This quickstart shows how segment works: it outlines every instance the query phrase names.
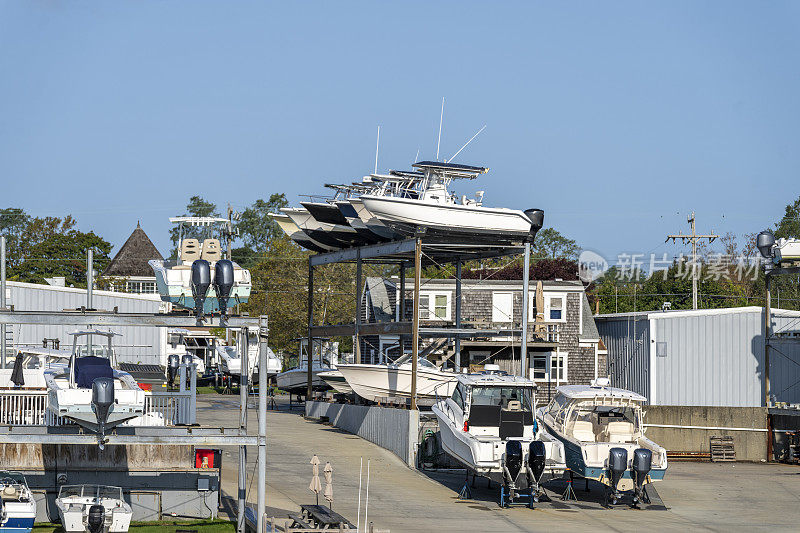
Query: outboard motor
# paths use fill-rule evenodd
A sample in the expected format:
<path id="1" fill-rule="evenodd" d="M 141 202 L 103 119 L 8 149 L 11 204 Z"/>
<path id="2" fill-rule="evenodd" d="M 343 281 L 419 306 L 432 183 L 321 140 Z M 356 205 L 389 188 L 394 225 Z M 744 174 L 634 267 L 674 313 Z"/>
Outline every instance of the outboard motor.
<path id="1" fill-rule="evenodd" d="M 178 372 L 179 363 L 179 356 L 176 354 L 170 354 L 168 360 L 168 366 L 167 370 L 168 384 L 170 387 L 174 387 L 175 380 Z"/>
<path id="2" fill-rule="evenodd" d="M 506 449 L 503 458 L 503 467 L 505 482 L 503 487 L 509 491 L 507 499 L 501 492 L 501 503 L 506 501 L 513 502 L 516 497 L 516 488 L 515 483 L 523 465 L 523 458 L 521 442 L 516 440 L 508 440 L 506 443 Z"/>
<path id="3" fill-rule="evenodd" d="M 529 240 L 532 242 L 534 240 L 537 233 L 543 226 L 544 218 L 544 211 L 540 209 L 530 209 L 523 211 L 526 215 L 531 221 L 530 236 Z"/>
<path id="4" fill-rule="evenodd" d="M 634 506 L 645 499 L 644 490 L 644 483 L 649 472 L 652 466 L 652 451 L 648 449 L 640 448 L 635 450 L 632 462 L 632 472 L 634 483 L 635 492 L 633 500 Z"/>
<path id="5" fill-rule="evenodd" d="M 610 449 L 608 464 L 609 472 L 610 470 L 611 483 L 610 487 L 611 491 L 611 503 L 616 505 L 620 497 L 618 486 L 619 482 L 627 469 L 627 449 L 615 447 Z"/>
<path id="6" fill-rule="evenodd" d="M 771 231 L 767 230 L 761 232 L 757 235 L 756 242 L 757 247 L 762 256 L 768 259 L 772 258 L 774 254 L 773 249 L 775 242 L 775 236 Z"/>
<path id="7" fill-rule="evenodd" d="M 527 471 L 528 477 L 528 484 L 531 489 L 533 498 L 537 503 L 541 491 L 539 483 L 545 468 L 546 458 L 546 451 L 544 442 L 536 440 L 530 443 L 529 448 Z"/>
<path id="8" fill-rule="evenodd" d="M 210 263 L 202 259 L 198 259 L 193 262 L 191 269 L 191 285 L 192 293 L 195 303 L 195 311 L 198 317 L 204 316 L 204 306 L 208 290 L 211 284 L 210 267 Z"/>
<path id="9" fill-rule="evenodd" d="M 217 295 L 220 312 L 223 316 L 227 316 L 227 307 L 234 282 L 234 270 L 232 261 L 224 259 L 216 262 L 214 281 L 214 289 Z"/>
<path id="10" fill-rule="evenodd" d="M 110 409 L 114 403 L 115 397 L 114 382 L 113 378 L 103 377 L 95 379 L 92 383 L 92 408 L 95 413 L 98 425 L 99 445 L 101 450 L 104 448 L 103 439 L 105 431 L 105 427 Z"/>
<path id="11" fill-rule="evenodd" d="M 103 506 L 98 504 L 95 504 L 90 506 L 88 513 L 87 522 L 88 531 L 91 533 L 102 533 L 104 527 L 105 515 L 105 510 Z"/>
<path id="12" fill-rule="evenodd" d="M 191 377 L 190 370 L 190 366 L 193 362 L 192 355 L 187 353 L 182 356 L 182 363 L 186 368 L 186 383 L 187 389 L 190 385 Z"/>

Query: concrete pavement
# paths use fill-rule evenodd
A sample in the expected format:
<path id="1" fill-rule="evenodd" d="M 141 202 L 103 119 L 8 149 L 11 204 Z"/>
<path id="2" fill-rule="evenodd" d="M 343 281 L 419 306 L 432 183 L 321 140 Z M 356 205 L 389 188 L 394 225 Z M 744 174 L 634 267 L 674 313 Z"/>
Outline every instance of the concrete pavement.
<path id="1" fill-rule="evenodd" d="M 316 453 L 322 462 L 330 461 L 334 470 L 334 509 L 355 523 L 358 515 L 359 462 L 363 458 L 363 486 L 366 487 L 367 461 L 370 465 L 370 480 L 368 521 L 394 532 L 504 531 L 542 531 L 565 528 L 574 531 L 630 531 L 648 529 L 663 531 L 708 530 L 712 531 L 777 530 L 795 530 L 800 520 L 800 468 L 781 464 L 672 462 L 666 480 L 655 485 L 658 495 L 647 509 L 633 510 L 624 505 L 608 511 L 600 506 L 600 486 L 584 494 L 582 481 L 574 484 L 579 502 L 560 502 L 554 491 L 563 490 L 560 483 L 548 484 L 553 501 L 540 503 L 535 510 L 524 508 L 500 509 L 497 504 L 498 488 L 487 489 L 485 481 L 479 480 L 471 502 L 457 501 L 457 493 L 465 474 L 440 472 L 426 474 L 410 469 L 395 455 L 358 437 L 304 418 L 299 409 L 289 413 L 281 401 L 281 411 L 267 411 L 268 442 L 267 505 L 271 515 L 282 517 L 288 512 L 297 512 L 300 504 L 316 502 L 308 487 L 311 477 L 310 457 Z M 233 426 L 238 425 L 238 397 L 199 396 L 198 421 L 202 424 Z M 237 482 L 237 448 L 223 450 L 223 492 L 230 498 L 235 498 Z M 248 451 L 248 502 L 256 498 L 255 476 L 256 449 Z M 256 409 L 249 409 L 249 429 L 255 433 L 257 426 Z M 235 510 L 235 501 L 227 499 L 224 508 Z M 364 520 L 365 493 L 362 492 L 361 524 Z"/>

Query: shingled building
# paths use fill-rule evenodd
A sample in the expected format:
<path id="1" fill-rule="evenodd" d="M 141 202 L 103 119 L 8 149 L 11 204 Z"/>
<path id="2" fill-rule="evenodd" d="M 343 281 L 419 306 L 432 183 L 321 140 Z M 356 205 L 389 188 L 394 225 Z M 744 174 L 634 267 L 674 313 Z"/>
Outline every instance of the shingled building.
<path id="1" fill-rule="evenodd" d="M 137 221 L 137 226 L 100 276 L 100 279 L 108 283 L 108 288 L 116 292 L 139 293 L 157 293 L 154 273 L 147 261 L 153 259 L 164 259 Z"/>

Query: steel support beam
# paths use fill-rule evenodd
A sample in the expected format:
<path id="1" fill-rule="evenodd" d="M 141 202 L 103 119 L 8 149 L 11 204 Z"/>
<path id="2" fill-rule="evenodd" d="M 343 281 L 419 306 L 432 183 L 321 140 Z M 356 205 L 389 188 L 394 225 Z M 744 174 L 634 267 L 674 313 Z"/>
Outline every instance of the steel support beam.
<path id="1" fill-rule="evenodd" d="M 314 278 L 314 264 L 311 260 L 316 256 L 310 256 L 308 270 L 308 296 L 307 301 L 308 311 L 308 341 L 306 346 L 307 354 L 306 363 L 307 361 L 307 387 L 306 402 L 312 398 L 313 388 L 313 372 L 312 374 L 314 341 L 313 324 Z M 302 358 L 302 344 L 301 342 L 298 357 L 298 367 Z"/>
<path id="2" fill-rule="evenodd" d="M 110 445 L 179 445 L 212 446 L 257 445 L 257 437 L 239 433 L 239 428 L 159 427 L 118 427 L 106 435 L 106 443 Z M 59 444 L 74 444 L 97 445 L 97 435 L 76 426 L 51 427 L 50 426 L 0 426 L 0 443 Z"/>
<path id="3" fill-rule="evenodd" d="M 248 331 L 246 327 L 239 331 L 238 348 L 240 360 L 240 379 L 239 383 L 240 397 L 240 430 L 243 434 L 247 432 L 247 408 L 248 386 Z M 246 487 L 247 461 L 246 463 L 247 450 L 246 446 L 240 445 L 239 450 L 238 491 L 238 502 L 237 529 L 238 533 L 245 533 Z"/>
<path id="4" fill-rule="evenodd" d="M 267 317 L 260 317 L 258 335 L 259 361 L 259 397 L 258 420 L 258 481 L 256 510 L 257 514 L 257 532 L 265 531 L 264 517 L 265 513 L 266 493 L 266 422 L 268 381 L 267 370 L 267 352 L 268 340 Z"/>
<path id="5" fill-rule="evenodd" d="M 456 262 L 456 280 L 455 303 L 455 324 L 457 329 L 461 329 L 462 311 L 462 262 L 459 257 Z M 461 337 L 456 334 L 454 341 L 454 366 L 457 373 L 461 372 Z"/>
<path id="6" fill-rule="evenodd" d="M 5 236 L 0 236 L 0 308 L 4 309 L 7 307 L 6 296 L 6 240 Z M 0 368 L 6 368 L 6 332 L 7 328 L 5 322 L 0 325 Z"/>
<path id="7" fill-rule="evenodd" d="M 405 322 L 406 307 L 405 302 L 406 285 L 405 281 L 406 273 L 406 261 L 401 262 L 399 271 L 400 277 L 400 288 L 398 302 L 399 300 L 399 315 L 397 321 L 400 322 Z M 405 347 L 406 335 L 399 333 L 399 340 L 400 356 L 405 355 Z"/>
<path id="8" fill-rule="evenodd" d="M 427 327 L 418 327 L 418 336 L 423 337 L 458 338 L 486 337 L 499 336 L 518 335 L 523 331 L 519 328 L 491 329 L 481 328 Z M 360 335 L 410 335 L 413 330 L 413 320 L 409 322 L 364 323 L 359 326 Z M 311 330 L 315 338 L 337 336 L 351 336 L 355 334 L 355 324 L 342 324 L 340 325 L 312 326 Z"/>
<path id="9" fill-rule="evenodd" d="M 414 252 L 416 239 L 407 239 L 401 241 L 356 247 L 333 252 L 317 254 L 310 257 L 311 264 L 315 266 L 336 263 L 357 261 L 360 253 L 360 259 L 366 259 L 384 257 L 399 254 L 408 254 Z"/>
<path id="10" fill-rule="evenodd" d="M 528 377 L 528 364 L 527 360 L 528 352 L 527 348 L 528 334 L 529 289 L 530 279 L 530 243 L 526 242 L 524 248 L 523 273 L 523 288 L 522 292 L 521 323 L 520 345 L 521 351 L 521 375 L 524 379 Z"/>
<path id="11" fill-rule="evenodd" d="M 414 269 L 415 267 L 414 296 L 412 306 L 412 369 L 410 393 L 411 399 L 411 410 L 417 410 L 417 381 L 418 365 L 419 343 L 419 321 L 420 319 L 419 306 L 421 275 L 421 264 L 422 260 L 421 245 L 421 241 L 418 237 L 415 242 Z"/>
<path id="12" fill-rule="evenodd" d="M 235 316 L 224 319 L 217 316 L 211 317 L 206 316 L 203 320 L 199 320 L 195 317 L 181 314 L 117 313 L 110 311 L 24 311 L 5 309 L 0 309 L 0 323 L 17 325 L 22 324 L 52 325 L 137 326 L 173 327 L 213 327 L 226 328 L 258 327 L 258 318 L 246 316 Z"/>
<path id="13" fill-rule="evenodd" d="M 360 335 L 360 328 L 362 320 L 362 268 L 361 251 L 360 248 L 356 250 L 356 291 L 355 289 L 356 305 L 355 327 L 354 336 L 354 360 L 356 364 L 364 363 L 361 356 Z"/>

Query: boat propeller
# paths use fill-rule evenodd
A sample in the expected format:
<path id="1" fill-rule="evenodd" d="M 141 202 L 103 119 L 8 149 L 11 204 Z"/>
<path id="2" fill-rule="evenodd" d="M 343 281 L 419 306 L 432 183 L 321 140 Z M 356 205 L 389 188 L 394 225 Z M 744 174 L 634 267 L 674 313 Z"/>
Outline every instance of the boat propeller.
<path id="1" fill-rule="evenodd" d="M 618 487 L 619 483 L 627 469 L 627 449 L 616 447 L 610 449 L 608 462 L 610 474 L 610 490 L 611 492 L 610 497 L 612 505 L 616 505 L 621 496 Z"/>
<path id="2" fill-rule="evenodd" d="M 520 441 L 514 440 L 508 440 L 506 443 L 506 449 L 503 455 L 503 469 L 506 487 L 508 488 L 508 500 L 513 501 L 516 497 L 516 480 L 523 466 L 523 462 L 522 445 Z"/>
<path id="3" fill-rule="evenodd" d="M 204 306 L 208 290 L 211 284 L 210 264 L 207 260 L 199 259 L 193 262 L 191 269 L 191 283 L 192 293 L 195 304 L 195 312 L 198 318 L 202 318 L 204 314 Z"/>
<path id="4" fill-rule="evenodd" d="M 92 408 L 95 413 L 98 426 L 98 443 L 101 450 L 104 449 L 104 434 L 109 412 L 114 402 L 115 397 L 114 382 L 113 378 L 103 377 L 98 377 L 92 383 L 92 399 L 91 404 Z"/>
<path id="5" fill-rule="evenodd" d="M 230 260 L 224 259 L 217 262 L 215 268 L 214 285 L 214 289 L 217 295 L 218 302 L 221 315 L 227 316 L 227 310 L 228 302 L 234 282 L 234 271 L 233 264 Z"/>
<path id="6" fill-rule="evenodd" d="M 537 440 L 531 442 L 529 446 L 528 461 L 526 469 L 528 485 L 531 491 L 531 496 L 535 502 L 538 502 L 541 492 L 540 481 L 545 468 L 546 456 L 546 452 L 544 442 Z"/>
<path id="7" fill-rule="evenodd" d="M 90 533 L 100 533 L 103 531 L 105 519 L 105 510 L 103 506 L 99 504 L 92 504 L 89 509 L 87 519 L 87 528 Z"/>
<path id="8" fill-rule="evenodd" d="M 652 451 L 648 449 L 640 448 L 634 451 L 634 455 L 632 463 L 632 472 L 634 480 L 634 494 L 633 503 L 636 507 L 640 501 L 650 501 L 644 491 L 644 483 L 651 469 L 652 463 Z"/>

